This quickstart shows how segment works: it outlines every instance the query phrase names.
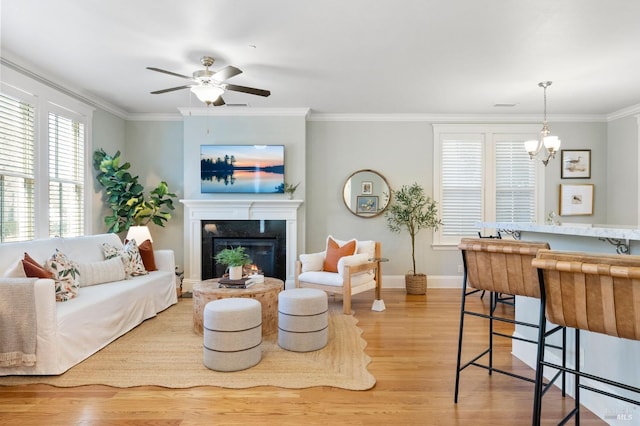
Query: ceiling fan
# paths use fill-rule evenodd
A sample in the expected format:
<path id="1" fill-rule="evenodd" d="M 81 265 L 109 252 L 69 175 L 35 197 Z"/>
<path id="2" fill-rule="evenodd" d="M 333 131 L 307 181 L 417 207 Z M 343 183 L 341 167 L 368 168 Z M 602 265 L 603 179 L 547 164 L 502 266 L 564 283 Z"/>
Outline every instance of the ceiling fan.
<path id="1" fill-rule="evenodd" d="M 226 105 L 221 95 L 227 90 L 246 93 L 266 97 L 270 96 L 270 91 L 225 83 L 222 83 L 226 80 L 241 73 L 241 70 L 233 66 L 227 66 L 216 72 L 209 69 L 213 64 L 215 60 L 209 56 L 204 56 L 199 60 L 206 69 L 194 71 L 192 77 L 153 67 L 147 67 L 147 69 L 183 78 L 191 81 L 191 84 L 149 92 L 152 94 L 160 94 L 189 88 L 198 98 L 208 106 L 211 105 L 217 106 Z"/>

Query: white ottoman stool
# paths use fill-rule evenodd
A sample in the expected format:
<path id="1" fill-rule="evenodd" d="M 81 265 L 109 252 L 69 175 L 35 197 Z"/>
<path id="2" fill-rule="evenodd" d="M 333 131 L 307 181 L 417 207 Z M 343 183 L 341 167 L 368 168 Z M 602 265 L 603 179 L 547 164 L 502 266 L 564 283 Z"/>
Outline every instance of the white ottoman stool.
<path id="1" fill-rule="evenodd" d="M 261 359 L 261 349 L 260 345 L 262 340 L 261 323 L 261 304 L 257 300 L 248 298 L 227 298 L 212 301 L 206 304 L 203 314 L 204 347 L 203 364 L 210 369 L 218 371 L 235 371 L 247 369 L 259 363 Z"/>
<path id="2" fill-rule="evenodd" d="M 327 294 L 322 290 L 306 288 L 296 288 L 280 292 L 278 299 L 278 345 L 284 349 L 299 352 L 306 352 L 318 350 L 326 346 L 328 339 L 328 307 Z"/>

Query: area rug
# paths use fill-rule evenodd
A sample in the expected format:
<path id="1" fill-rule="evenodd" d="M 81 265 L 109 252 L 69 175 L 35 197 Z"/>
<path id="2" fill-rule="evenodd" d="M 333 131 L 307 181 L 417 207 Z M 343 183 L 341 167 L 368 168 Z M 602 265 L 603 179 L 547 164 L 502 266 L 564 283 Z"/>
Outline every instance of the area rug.
<path id="1" fill-rule="evenodd" d="M 375 379 L 366 368 L 371 359 L 363 352 L 367 342 L 361 337 L 362 330 L 358 328 L 356 317 L 342 314 L 341 306 L 330 306 L 328 346 L 320 350 L 306 353 L 289 352 L 277 346 L 277 332 L 264 337 L 262 344 L 262 360 L 258 365 L 246 370 L 235 372 L 218 372 L 207 369 L 203 364 L 202 337 L 193 332 L 191 299 L 184 300 L 143 323 L 86 360 L 59 376 L 18 376 L 0 377 L 0 385 L 48 384 L 60 387 L 72 387 L 92 384 L 105 385 L 122 388 L 147 385 L 171 388 L 186 388 L 200 386 L 215 386 L 227 388 L 246 388 L 258 386 L 272 386 L 295 389 L 319 386 L 326 386 L 354 390 L 366 390 L 375 386 Z"/>

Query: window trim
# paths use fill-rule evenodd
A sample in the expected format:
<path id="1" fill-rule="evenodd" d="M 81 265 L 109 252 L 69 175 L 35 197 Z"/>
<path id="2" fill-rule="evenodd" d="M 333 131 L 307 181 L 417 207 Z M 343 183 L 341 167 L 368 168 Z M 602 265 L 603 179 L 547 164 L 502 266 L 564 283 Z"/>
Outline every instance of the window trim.
<path id="1" fill-rule="evenodd" d="M 36 177 L 35 198 L 35 238 L 49 238 L 49 232 L 48 213 L 49 209 L 48 196 L 49 186 L 48 163 L 48 146 L 49 142 L 48 127 L 48 113 L 52 112 L 82 122 L 85 130 L 84 177 L 84 235 L 91 235 L 93 226 L 93 208 L 92 204 L 93 192 L 92 154 L 93 150 L 92 137 L 92 121 L 94 108 L 78 100 L 17 71 L 4 64 L 0 64 L 0 71 L 2 78 L 0 82 L 0 91 L 24 101 L 33 104 L 35 111 L 35 133 L 34 172 Z"/>
<path id="2" fill-rule="evenodd" d="M 485 172 L 485 183 L 482 196 L 483 204 L 482 209 L 484 222 L 492 222 L 496 215 L 495 208 L 496 201 L 495 186 L 495 141 L 500 138 L 504 138 L 508 136 L 522 136 L 523 140 L 532 139 L 537 139 L 541 128 L 539 124 L 433 124 L 433 141 L 434 145 L 433 164 L 433 179 L 434 185 L 433 196 L 436 201 L 442 200 L 442 188 L 441 177 L 442 167 L 440 159 L 441 155 L 442 137 L 446 135 L 481 135 L 484 145 L 482 164 Z M 536 163 L 536 192 L 535 196 L 536 210 L 536 221 L 544 224 L 545 176 L 545 168 L 541 161 L 534 159 Z M 440 230 L 433 232 L 433 241 L 432 248 L 437 249 L 454 249 L 458 243 L 442 237 Z M 481 233 L 495 234 L 495 229 L 480 229 Z"/>

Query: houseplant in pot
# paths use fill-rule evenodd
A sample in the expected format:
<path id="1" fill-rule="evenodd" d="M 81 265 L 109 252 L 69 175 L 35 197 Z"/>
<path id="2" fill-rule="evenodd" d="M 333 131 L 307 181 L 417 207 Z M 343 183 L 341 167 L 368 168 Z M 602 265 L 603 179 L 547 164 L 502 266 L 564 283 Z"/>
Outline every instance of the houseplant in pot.
<path id="1" fill-rule="evenodd" d="M 93 166 L 98 173 L 96 178 L 102 187 L 105 194 L 105 198 L 112 213 L 104 217 L 104 221 L 108 231 L 116 233 L 126 231 L 132 226 L 146 226 L 151 222 L 164 228 L 166 222 L 172 217 L 170 211 L 174 209 L 173 200 L 177 197 L 175 193 L 170 192 L 165 181 L 160 182 L 157 187 L 150 191 L 149 195 L 145 196 L 143 187 L 138 181 L 138 176 L 133 176 L 129 170 L 131 166 L 129 162 L 120 165 L 120 151 L 116 152 L 113 156 L 108 154 L 100 148 L 93 153 Z"/>
<path id="2" fill-rule="evenodd" d="M 222 250 L 216 254 L 215 259 L 217 263 L 227 266 L 229 271 L 229 279 L 234 280 L 238 280 L 242 278 L 243 266 L 253 263 L 251 259 L 245 251 L 244 247 L 239 246 L 235 248 L 227 248 Z"/>
<path id="3" fill-rule="evenodd" d="M 404 276 L 407 293 L 412 294 L 425 294 L 427 277 L 425 273 L 416 273 L 415 244 L 416 236 L 420 230 L 429 228 L 435 230 L 442 224 L 438 216 L 437 203 L 430 197 L 426 195 L 423 187 L 417 183 L 405 185 L 399 190 L 393 192 L 394 197 L 385 214 L 389 229 L 393 232 L 399 233 L 405 230 L 409 233 L 411 240 L 412 270 Z"/>

